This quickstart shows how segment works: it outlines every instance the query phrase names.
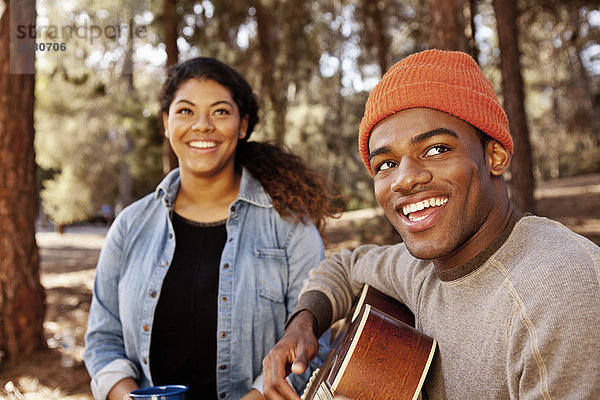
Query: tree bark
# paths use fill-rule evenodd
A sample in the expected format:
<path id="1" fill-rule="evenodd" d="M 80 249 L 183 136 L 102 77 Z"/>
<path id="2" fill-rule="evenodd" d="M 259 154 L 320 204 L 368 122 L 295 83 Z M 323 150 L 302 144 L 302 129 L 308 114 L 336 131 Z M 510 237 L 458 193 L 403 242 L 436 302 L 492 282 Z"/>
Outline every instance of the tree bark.
<path id="1" fill-rule="evenodd" d="M 532 152 L 526 118 L 524 97 L 523 80 L 521 73 L 518 29 L 517 20 L 519 14 L 516 0 L 493 0 L 493 5 L 496 16 L 501 59 L 502 84 L 504 100 L 504 107 L 508 117 L 510 128 L 514 143 L 514 151 L 511 169 L 511 197 L 516 207 L 523 212 L 535 212 Z"/>
<path id="2" fill-rule="evenodd" d="M 469 15 L 470 35 L 467 35 L 467 40 L 470 51 L 473 58 L 478 62 L 479 56 L 479 52 L 476 41 L 476 35 L 477 31 L 475 21 L 475 17 L 477 13 L 478 4 L 479 0 L 470 0 L 468 5 Z"/>
<path id="3" fill-rule="evenodd" d="M 386 32 L 386 28 L 384 18 L 384 3 L 380 1 L 364 0 L 361 4 L 364 10 L 364 15 L 367 20 L 365 22 L 365 26 L 368 27 L 372 24 L 371 29 L 367 29 L 367 32 L 373 36 L 372 41 L 376 51 L 376 56 L 378 65 L 383 76 L 389 67 L 390 49 L 391 41 Z M 370 20 L 371 24 L 367 21 Z"/>
<path id="4" fill-rule="evenodd" d="M 33 119 L 35 75 L 11 73 L 11 65 L 14 72 L 34 70 L 34 56 L 33 49 L 17 47 L 17 43 L 32 46 L 34 39 L 11 39 L 11 22 L 19 26 L 23 22 L 35 24 L 35 0 L 22 0 L 11 15 L 10 2 L 5 2 L 6 8 L 0 20 L 0 60 L 0 259 L 0 349 L 13 359 L 23 358 L 36 350 L 46 347 L 43 334 L 44 304 L 44 290 L 39 279 L 39 259 L 35 236 L 35 222 L 37 211 L 37 193 Z"/>
<path id="5" fill-rule="evenodd" d="M 177 44 L 178 32 L 178 21 L 176 7 L 176 0 L 163 0 L 163 24 L 167 57 L 166 66 L 169 67 L 178 63 L 178 58 L 179 56 Z M 178 160 L 170 145 L 169 141 L 163 136 L 163 172 L 166 174 L 178 166 Z M 158 119 L 162 122 L 162 117 Z"/>
<path id="6" fill-rule="evenodd" d="M 133 201 L 133 179 L 127 158 L 133 149 L 133 141 L 131 138 L 131 133 L 124 128 L 118 132 L 121 137 L 120 141 L 122 156 L 119 168 L 119 181 L 118 190 L 117 207 L 112 207 L 121 210 Z M 127 50 L 125 54 L 125 66 L 123 76 L 126 82 L 126 94 L 128 98 L 136 98 L 134 83 L 134 63 L 133 59 L 134 53 L 133 38 L 130 38 L 127 44 Z M 133 22 L 131 22 L 130 26 L 131 32 L 134 29 Z M 133 21 L 133 17 L 130 15 L 130 21 Z"/>
<path id="7" fill-rule="evenodd" d="M 261 60 L 261 89 L 269 101 L 273 118 L 271 122 L 274 141 L 276 145 L 281 146 L 285 144 L 285 121 L 287 110 L 287 100 L 282 89 L 283 86 L 282 77 L 276 77 L 277 69 L 276 65 L 280 41 L 283 34 L 277 31 L 275 16 L 271 8 L 264 7 L 260 1 L 255 1 L 254 6 L 256 12 L 257 32 L 259 52 Z M 290 63 L 294 61 L 290 59 Z"/>
<path id="8" fill-rule="evenodd" d="M 470 47 L 465 32 L 465 20 L 463 12 L 466 4 L 464 0 L 428 0 L 431 22 L 430 31 L 428 41 L 429 48 L 435 49 L 461 51 L 470 53 Z"/>

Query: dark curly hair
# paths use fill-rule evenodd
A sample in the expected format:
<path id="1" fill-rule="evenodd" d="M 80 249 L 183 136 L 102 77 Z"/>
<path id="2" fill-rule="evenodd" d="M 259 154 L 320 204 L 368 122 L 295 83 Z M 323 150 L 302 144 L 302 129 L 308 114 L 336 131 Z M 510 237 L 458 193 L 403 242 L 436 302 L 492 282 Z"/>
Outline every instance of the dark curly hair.
<path id="1" fill-rule="evenodd" d="M 242 117 L 248 116 L 248 127 L 244 138 L 238 140 L 236 152 L 236 165 L 240 170 L 242 165 L 259 181 L 272 199 L 274 207 L 281 216 L 295 222 L 313 222 L 322 234 L 328 217 L 336 217 L 341 211 L 341 196 L 334 185 L 323 176 L 314 172 L 304 164 L 301 158 L 284 149 L 269 143 L 252 141 L 247 141 L 258 121 L 258 103 L 251 87 L 244 78 L 228 65 L 214 58 L 198 57 L 172 66 L 168 71 L 160 96 L 161 111 L 167 114 L 176 92 L 183 83 L 190 79 L 206 79 L 215 81 L 230 91 Z"/>

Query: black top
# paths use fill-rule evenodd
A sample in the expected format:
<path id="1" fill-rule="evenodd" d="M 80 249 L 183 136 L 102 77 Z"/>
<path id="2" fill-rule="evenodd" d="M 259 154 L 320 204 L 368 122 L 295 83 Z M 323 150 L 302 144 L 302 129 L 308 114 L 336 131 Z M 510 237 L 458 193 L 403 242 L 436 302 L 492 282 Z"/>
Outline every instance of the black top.
<path id="1" fill-rule="evenodd" d="M 225 221 L 207 224 L 190 221 L 173 212 L 173 224 L 176 241 L 174 257 L 163 283 L 154 318 L 150 351 L 150 368 L 154 385 L 181 384 L 191 387 L 186 399 L 216 398 L 216 352 L 217 306 L 219 270 L 221 254 L 227 238 Z"/>

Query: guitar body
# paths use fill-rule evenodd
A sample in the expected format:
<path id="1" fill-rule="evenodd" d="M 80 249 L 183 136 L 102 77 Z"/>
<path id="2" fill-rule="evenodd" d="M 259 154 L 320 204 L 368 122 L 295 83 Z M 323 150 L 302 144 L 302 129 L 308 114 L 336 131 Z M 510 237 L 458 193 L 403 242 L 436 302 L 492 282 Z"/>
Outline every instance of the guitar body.
<path id="1" fill-rule="evenodd" d="M 414 399 L 418 397 L 436 348 L 436 341 L 414 329 L 414 317 L 408 308 L 402 304 L 366 284 L 354 310 L 336 337 L 333 349 L 320 369 L 313 375 L 302 398 L 308 400 L 334 399 L 334 395 L 341 395 L 355 400 L 370 399 L 385 400 Z"/>

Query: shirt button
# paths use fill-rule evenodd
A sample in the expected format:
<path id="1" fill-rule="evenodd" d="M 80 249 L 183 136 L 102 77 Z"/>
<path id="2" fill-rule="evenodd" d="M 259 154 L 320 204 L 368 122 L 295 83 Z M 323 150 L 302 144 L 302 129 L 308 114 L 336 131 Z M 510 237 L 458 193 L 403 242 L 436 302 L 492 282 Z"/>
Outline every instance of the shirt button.
<path id="1" fill-rule="evenodd" d="M 170 239 L 173 238 L 173 234 L 171 233 L 169 233 L 169 237 Z"/>
<path id="2" fill-rule="evenodd" d="M 236 211 L 236 207 L 234 206 L 231 207 L 231 212 L 235 212 Z"/>
<path id="3" fill-rule="evenodd" d="M 227 395 L 228 394 L 224 392 L 219 394 L 220 398 L 225 398 Z"/>
<path id="4" fill-rule="evenodd" d="M 222 370 L 226 370 L 227 369 L 227 365 L 221 365 L 220 368 Z"/>
<path id="5" fill-rule="evenodd" d="M 168 264 L 168 262 L 164 260 L 161 262 L 161 266 L 166 267 Z"/>
<path id="6" fill-rule="evenodd" d="M 147 359 L 145 356 L 142 361 L 144 364 L 147 364 Z"/>
<path id="7" fill-rule="evenodd" d="M 157 296 L 157 292 L 156 291 L 152 291 L 150 294 L 151 297 L 154 298 Z"/>
<path id="8" fill-rule="evenodd" d="M 227 263 L 225 264 L 224 264 L 223 268 L 225 269 L 229 269 L 229 264 Z"/>
<path id="9" fill-rule="evenodd" d="M 223 331 L 221 331 L 219 335 L 221 338 L 225 338 L 227 337 L 227 333 Z"/>
<path id="10" fill-rule="evenodd" d="M 143 330 L 146 332 L 148 332 L 150 328 L 148 324 L 144 324 L 143 326 Z"/>
<path id="11" fill-rule="evenodd" d="M 225 302 L 229 299 L 225 296 L 223 296 L 221 299 L 222 302 Z"/>

